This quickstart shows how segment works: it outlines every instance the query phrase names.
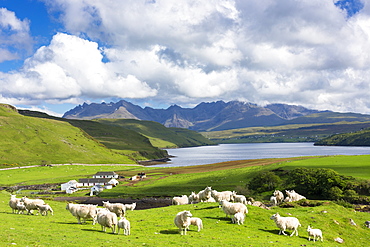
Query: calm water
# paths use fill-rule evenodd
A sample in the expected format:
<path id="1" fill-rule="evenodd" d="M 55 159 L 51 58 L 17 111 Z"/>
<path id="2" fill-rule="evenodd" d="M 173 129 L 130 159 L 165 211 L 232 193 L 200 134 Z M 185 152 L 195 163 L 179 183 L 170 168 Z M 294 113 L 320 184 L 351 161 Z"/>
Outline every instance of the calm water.
<path id="1" fill-rule="evenodd" d="M 267 158 L 280 158 L 306 156 L 337 155 L 355 155 L 370 154 L 370 147 L 351 147 L 329 146 L 314 146 L 313 143 L 247 143 L 245 144 L 222 144 L 215 146 L 207 146 L 187 148 L 171 149 L 167 150 L 170 155 L 176 156 L 165 164 L 155 165 L 159 167 L 178 166 L 186 166 L 210 164 L 215 163 L 234 160 L 241 160 Z"/>

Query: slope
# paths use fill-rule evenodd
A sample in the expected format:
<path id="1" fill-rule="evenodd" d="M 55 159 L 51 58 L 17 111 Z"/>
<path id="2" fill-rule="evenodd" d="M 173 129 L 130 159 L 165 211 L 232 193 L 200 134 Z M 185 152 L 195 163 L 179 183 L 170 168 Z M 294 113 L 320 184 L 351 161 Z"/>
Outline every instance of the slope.
<path id="1" fill-rule="evenodd" d="M 18 113 L 14 107 L 8 105 L 0 104 L 0 133 L 2 138 L 0 140 L 0 164 L 25 165 L 36 165 L 54 163 L 128 163 L 135 163 L 127 157 L 110 150 L 83 131 L 66 122 L 57 121 L 52 119 L 43 119 L 24 116 Z"/>
<path id="2" fill-rule="evenodd" d="M 315 143 L 314 145 L 320 145 L 341 146 L 370 146 L 370 129 L 366 129 L 364 130 L 363 130 L 352 133 L 336 134 L 316 142 Z"/>

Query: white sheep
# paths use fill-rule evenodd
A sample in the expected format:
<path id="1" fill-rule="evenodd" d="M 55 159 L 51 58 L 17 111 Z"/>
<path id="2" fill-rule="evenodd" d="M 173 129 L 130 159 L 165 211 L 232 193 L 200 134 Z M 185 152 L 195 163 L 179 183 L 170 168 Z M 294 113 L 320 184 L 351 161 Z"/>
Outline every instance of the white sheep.
<path id="1" fill-rule="evenodd" d="M 239 212 L 235 214 L 232 217 L 232 223 L 240 225 L 240 224 L 244 224 L 245 218 L 245 214 Z"/>
<path id="2" fill-rule="evenodd" d="M 21 212 L 23 215 L 25 210 L 26 212 L 26 208 L 23 202 L 19 201 L 16 206 L 17 212 L 19 215 Z"/>
<path id="3" fill-rule="evenodd" d="M 248 203 L 246 197 L 243 195 L 236 195 L 236 191 L 233 195 L 232 201 L 235 202 L 243 203 L 243 204 L 247 205 Z"/>
<path id="4" fill-rule="evenodd" d="M 235 203 L 229 202 L 225 200 L 222 200 L 220 203 L 222 209 L 226 215 L 226 216 L 230 215 L 231 216 L 235 215 L 237 213 L 247 214 L 248 212 L 247 206 L 245 204 L 239 203 Z"/>
<path id="5" fill-rule="evenodd" d="M 199 232 L 202 228 L 203 230 L 203 223 L 201 219 L 197 217 L 191 217 L 190 220 L 190 225 L 198 226 L 197 227 L 197 231 Z M 188 228 L 189 230 L 189 227 Z"/>
<path id="6" fill-rule="evenodd" d="M 189 204 L 189 200 L 187 196 L 188 195 L 183 195 L 180 197 L 173 197 L 172 200 L 172 205 L 182 205 Z"/>
<path id="7" fill-rule="evenodd" d="M 291 202 L 298 201 L 304 199 L 305 199 L 307 198 L 299 194 L 293 190 L 290 191 L 286 190 L 287 196 L 292 200 L 290 200 Z"/>
<path id="8" fill-rule="evenodd" d="M 20 198 L 16 198 L 16 195 L 11 195 L 9 202 L 9 205 L 12 209 L 12 213 L 16 213 L 18 209 L 17 206 L 18 202 L 20 202 Z"/>
<path id="9" fill-rule="evenodd" d="M 294 236 L 293 235 L 295 232 L 297 237 L 298 235 L 298 227 L 301 226 L 301 225 L 298 219 L 294 217 L 282 217 L 278 214 L 280 213 L 277 213 L 273 215 L 269 218 L 275 221 L 277 227 L 280 229 L 279 234 L 280 235 L 281 233 L 285 235 L 287 235 L 285 232 L 285 230 L 289 229 L 293 230 L 293 231 L 290 236 Z"/>
<path id="10" fill-rule="evenodd" d="M 322 231 L 319 229 L 312 229 L 309 225 L 307 229 L 308 234 L 308 238 L 309 242 L 312 236 L 313 237 L 313 241 L 314 243 L 317 237 L 317 240 L 319 240 L 319 237 L 321 241 L 323 241 Z"/>
<path id="11" fill-rule="evenodd" d="M 90 219 L 90 217 L 93 221 L 93 225 L 95 225 L 97 218 L 97 207 L 96 205 L 92 205 L 78 204 L 68 203 L 66 207 L 67 211 L 68 209 L 72 215 L 77 218 L 78 222 L 78 224 L 81 224 L 81 219 L 82 217 L 84 224 L 86 221 L 86 219 Z"/>
<path id="12" fill-rule="evenodd" d="M 277 190 L 275 190 L 273 194 L 276 198 L 277 204 L 278 204 L 282 203 L 284 199 L 284 195 L 281 191 Z"/>
<path id="13" fill-rule="evenodd" d="M 211 187 L 207 187 L 203 190 L 202 190 L 198 193 L 198 197 L 200 202 L 204 202 L 208 201 L 211 197 L 211 193 L 212 189 Z"/>
<path id="14" fill-rule="evenodd" d="M 117 224 L 118 228 L 117 234 L 119 234 L 120 229 L 123 229 L 124 233 L 124 235 L 130 235 L 130 222 L 124 217 L 122 217 L 118 222 Z"/>
<path id="15" fill-rule="evenodd" d="M 47 216 L 49 211 L 51 214 L 52 216 L 53 214 L 53 210 L 50 205 L 46 204 L 42 204 L 44 205 L 37 205 L 37 207 L 39 211 L 39 213 L 43 216 Z"/>
<path id="16" fill-rule="evenodd" d="M 189 199 L 189 204 L 192 204 L 196 202 L 199 202 L 199 198 L 198 194 L 194 193 L 196 192 L 191 192 L 190 196 L 188 197 Z"/>
<path id="17" fill-rule="evenodd" d="M 109 211 L 114 213 L 119 217 L 125 216 L 126 212 L 126 208 L 124 204 L 120 203 L 111 203 L 108 201 L 103 201 L 103 207 L 107 208 Z"/>
<path id="18" fill-rule="evenodd" d="M 27 211 L 27 214 L 32 214 L 32 210 L 38 210 L 37 205 L 42 205 L 46 203 L 41 199 L 30 199 L 26 197 L 22 197 L 20 200 L 22 203 L 23 201 Z"/>
<path id="19" fill-rule="evenodd" d="M 136 207 L 136 202 L 129 204 L 124 204 L 124 205 L 126 209 L 126 211 L 129 210 L 133 211 Z"/>
<path id="20" fill-rule="evenodd" d="M 228 201 L 228 202 L 232 200 L 233 196 L 233 192 L 229 191 L 225 191 L 219 192 L 215 190 L 213 190 L 211 191 L 211 195 L 216 201 L 217 202 L 221 202 L 223 200 Z"/>
<path id="21" fill-rule="evenodd" d="M 175 224 L 179 229 L 181 235 L 186 235 L 186 231 L 188 227 L 189 228 L 191 221 L 190 223 L 190 219 L 192 216 L 191 212 L 186 210 L 180 212 L 175 216 L 174 221 Z"/>
<path id="22" fill-rule="evenodd" d="M 114 212 L 100 211 L 97 215 L 97 222 L 101 225 L 102 229 L 102 231 L 106 232 L 106 227 L 111 228 L 114 235 L 116 228 L 116 227 L 118 223 L 118 219 L 116 214 Z"/>
<path id="23" fill-rule="evenodd" d="M 276 206 L 277 204 L 277 200 L 276 196 L 271 196 L 270 199 L 271 204 L 272 202 L 272 206 Z"/>

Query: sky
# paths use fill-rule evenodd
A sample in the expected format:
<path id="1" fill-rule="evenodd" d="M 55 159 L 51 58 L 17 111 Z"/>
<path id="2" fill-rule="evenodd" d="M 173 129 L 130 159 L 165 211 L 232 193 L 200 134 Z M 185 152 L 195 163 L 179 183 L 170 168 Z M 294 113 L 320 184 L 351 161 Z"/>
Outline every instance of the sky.
<path id="1" fill-rule="evenodd" d="M 166 108 L 174 104 L 184 107 L 193 107 L 202 102 L 227 101 L 236 100 L 255 103 L 262 106 L 273 103 L 299 105 L 312 109 L 370 114 L 370 2 L 361 0 L 175 0 L 0 0 L 0 103 L 10 104 L 18 108 L 42 111 L 58 116 L 80 104 L 87 103 L 116 102 L 123 99 L 143 107 Z"/>

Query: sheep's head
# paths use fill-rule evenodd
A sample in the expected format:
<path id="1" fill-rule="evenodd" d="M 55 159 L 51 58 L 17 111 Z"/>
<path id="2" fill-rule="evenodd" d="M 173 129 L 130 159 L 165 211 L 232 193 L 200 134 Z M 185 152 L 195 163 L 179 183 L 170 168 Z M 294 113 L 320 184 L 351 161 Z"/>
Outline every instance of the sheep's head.
<path id="1" fill-rule="evenodd" d="M 307 231 L 308 233 L 311 229 L 311 228 L 308 224 Z"/>
<path id="2" fill-rule="evenodd" d="M 279 217 L 280 217 L 279 213 L 277 213 L 273 215 L 270 217 L 270 219 L 275 220 Z"/>

